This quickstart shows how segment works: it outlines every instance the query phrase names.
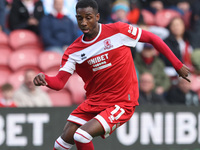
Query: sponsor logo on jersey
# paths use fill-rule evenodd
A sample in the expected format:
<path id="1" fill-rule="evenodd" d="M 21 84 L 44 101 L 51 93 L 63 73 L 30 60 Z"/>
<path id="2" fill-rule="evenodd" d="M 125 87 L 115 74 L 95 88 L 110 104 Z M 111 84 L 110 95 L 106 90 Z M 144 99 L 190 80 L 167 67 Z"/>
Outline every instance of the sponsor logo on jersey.
<path id="1" fill-rule="evenodd" d="M 87 61 L 89 65 L 92 65 L 93 69 L 93 71 L 97 71 L 108 67 L 112 65 L 111 63 L 106 64 L 108 63 L 106 62 L 108 59 L 108 53 L 105 54 L 101 55 L 94 58 L 92 58 Z"/>
<path id="2" fill-rule="evenodd" d="M 93 65 L 99 63 L 103 61 L 106 61 L 108 58 L 108 53 L 101 55 L 94 58 L 91 58 L 91 59 L 87 61 L 89 65 Z"/>
<path id="3" fill-rule="evenodd" d="M 114 46 L 111 44 L 111 40 L 110 39 L 106 39 L 104 42 L 104 50 L 106 50 L 112 48 Z"/>

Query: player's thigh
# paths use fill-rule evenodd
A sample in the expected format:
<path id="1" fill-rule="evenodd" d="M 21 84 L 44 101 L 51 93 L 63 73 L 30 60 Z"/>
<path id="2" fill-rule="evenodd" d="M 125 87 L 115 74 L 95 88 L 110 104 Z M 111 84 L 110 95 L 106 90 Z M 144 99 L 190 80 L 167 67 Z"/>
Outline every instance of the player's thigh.
<path id="1" fill-rule="evenodd" d="M 104 134 L 100 135 L 103 137 L 101 138 L 105 138 L 112 134 L 116 129 L 117 128 L 129 120 L 132 116 L 135 110 L 135 107 L 131 106 L 126 106 L 120 105 L 122 106 L 116 105 L 115 105 L 107 108 L 96 116 L 93 118 L 95 119 L 99 122 L 104 130 Z"/>
<path id="2" fill-rule="evenodd" d="M 107 108 L 99 113 L 99 114 L 82 126 L 80 128 L 84 130 L 89 133 L 92 137 L 99 136 L 103 136 L 101 137 L 105 138 L 111 134 L 115 129 L 123 124 L 129 120 L 133 114 L 135 110 L 135 107 L 131 107 L 121 106 L 116 105 Z"/>
<path id="3" fill-rule="evenodd" d="M 93 137 L 99 136 L 104 134 L 104 129 L 102 125 L 101 126 L 100 122 L 95 119 L 91 119 L 91 120 L 87 122 L 87 123 L 80 127 L 82 129 L 88 133 Z"/>
<path id="4" fill-rule="evenodd" d="M 71 144 L 74 144 L 74 141 L 73 136 L 75 132 L 75 131 L 81 126 L 72 122 L 70 122 L 68 121 L 65 126 L 63 132 L 61 136 L 63 140 Z"/>

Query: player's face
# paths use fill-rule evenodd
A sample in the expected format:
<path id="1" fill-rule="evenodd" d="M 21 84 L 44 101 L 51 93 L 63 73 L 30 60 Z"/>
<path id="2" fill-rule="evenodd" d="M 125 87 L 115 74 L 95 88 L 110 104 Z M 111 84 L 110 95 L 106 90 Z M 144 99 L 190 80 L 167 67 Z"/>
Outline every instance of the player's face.
<path id="1" fill-rule="evenodd" d="M 76 16 L 78 24 L 79 27 L 86 37 L 90 39 L 94 38 L 98 33 L 99 29 L 98 26 L 98 22 L 100 17 L 99 13 L 96 13 L 94 9 L 91 7 L 87 7 L 85 8 L 78 8 L 76 11 L 77 15 Z"/>

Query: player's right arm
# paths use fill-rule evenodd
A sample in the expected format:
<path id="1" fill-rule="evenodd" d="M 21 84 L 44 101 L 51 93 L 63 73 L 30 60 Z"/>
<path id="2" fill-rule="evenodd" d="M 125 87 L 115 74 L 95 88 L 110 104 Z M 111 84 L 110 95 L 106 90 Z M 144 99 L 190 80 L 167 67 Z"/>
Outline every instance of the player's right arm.
<path id="1" fill-rule="evenodd" d="M 45 73 L 40 73 L 35 77 L 33 81 L 36 86 L 46 86 L 52 89 L 57 90 L 61 90 L 64 86 L 68 80 L 71 75 L 71 74 L 65 71 L 59 71 L 57 75 L 55 76 L 51 76 L 53 77 L 43 74 Z"/>
<path id="2" fill-rule="evenodd" d="M 33 81 L 36 86 L 46 86 L 54 90 L 61 90 L 65 85 L 69 78 L 73 73 L 75 69 L 75 66 L 76 62 L 71 58 L 68 56 L 70 55 L 67 50 L 66 50 L 62 58 L 61 67 L 59 71 L 56 76 L 49 76 L 43 73 L 39 73 L 34 79 Z M 69 47 L 68 48 L 69 50 Z"/>

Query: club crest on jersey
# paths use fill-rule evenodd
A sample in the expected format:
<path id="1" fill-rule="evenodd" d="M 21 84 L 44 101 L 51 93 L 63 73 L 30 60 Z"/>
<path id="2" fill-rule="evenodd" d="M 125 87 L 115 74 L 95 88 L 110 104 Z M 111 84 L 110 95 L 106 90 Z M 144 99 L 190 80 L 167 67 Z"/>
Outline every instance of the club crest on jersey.
<path id="1" fill-rule="evenodd" d="M 104 42 L 104 50 L 106 50 L 112 48 L 114 46 L 111 44 L 111 40 L 110 39 L 106 39 Z"/>

